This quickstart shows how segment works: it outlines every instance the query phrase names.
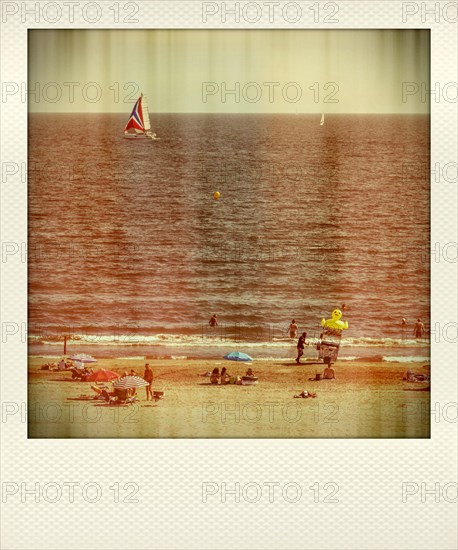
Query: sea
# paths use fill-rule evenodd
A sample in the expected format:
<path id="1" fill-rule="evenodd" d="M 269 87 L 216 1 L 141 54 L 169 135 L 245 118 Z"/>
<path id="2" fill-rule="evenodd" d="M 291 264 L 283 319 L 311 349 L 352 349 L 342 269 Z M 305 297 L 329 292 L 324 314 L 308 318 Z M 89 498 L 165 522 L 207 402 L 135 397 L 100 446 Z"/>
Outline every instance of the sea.
<path id="1" fill-rule="evenodd" d="M 305 357 L 314 358 L 323 318 L 330 318 L 332 310 L 345 304 L 342 319 L 350 323 L 343 335 L 338 359 L 429 361 L 430 289 L 430 189 L 429 178 L 430 118 L 424 115 L 326 115 L 324 126 L 320 126 L 321 115 L 289 114 L 156 114 L 151 123 L 160 141 L 123 139 L 125 114 L 29 114 L 28 211 L 28 334 L 30 355 L 61 356 L 65 336 L 69 355 L 86 351 L 95 357 L 180 358 L 219 358 L 231 351 L 244 351 L 256 360 L 295 358 L 296 341 L 288 337 L 288 328 L 292 318 L 307 335 Z M 415 340 L 412 329 L 418 317 L 426 326 L 425 338 Z M 208 319 L 216 313 L 219 326 L 211 328 Z"/>

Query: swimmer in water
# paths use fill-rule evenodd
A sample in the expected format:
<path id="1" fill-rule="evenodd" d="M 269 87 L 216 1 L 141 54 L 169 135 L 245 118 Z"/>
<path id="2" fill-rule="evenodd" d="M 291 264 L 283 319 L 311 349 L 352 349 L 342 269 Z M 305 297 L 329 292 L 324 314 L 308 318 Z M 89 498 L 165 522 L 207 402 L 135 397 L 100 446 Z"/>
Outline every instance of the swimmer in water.
<path id="1" fill-rule="evenodd" d="M 209 322 L 209 325 L 212 327 L 214 327 L 218 325 L 217 319 L 217 315 L 215 313 L 211 318 Z"/>
<path id="2" fill-rule="evenodd" d="M 294 319 L 293 319 L 289 327 L 289 334 L 290 338 L 296 338 L 297 334 L 298 327 Z"/>
<path id="3" fill-rule="evenodd" d="M 424 325 L 421 320 L 421 318 L 418 318 L 414 328 L 413 335 L 414 333 L 415 338 L 420 338 L 424 337 L 425 333 L 425 329 Z"/>

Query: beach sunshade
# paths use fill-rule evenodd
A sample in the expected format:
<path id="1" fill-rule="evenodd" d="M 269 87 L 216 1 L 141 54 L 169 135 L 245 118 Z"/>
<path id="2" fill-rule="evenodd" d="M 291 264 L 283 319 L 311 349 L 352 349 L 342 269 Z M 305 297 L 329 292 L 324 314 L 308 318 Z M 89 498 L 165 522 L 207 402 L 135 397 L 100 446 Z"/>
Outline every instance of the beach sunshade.
<path id="1" fill-rule="evenodd" d="M 91 356 L 87 354 L 83 353 L 75 355 L 74 355 L 69 358 L 74 361 L 79 361 L 85 363 L 93 363 L 97 362 L 97 360 Z"/>
<path id="2" fill-rule="evenodd" d="M 241 352 L 236 351 L 228 354 L 224 356 L 224 359 L 235 361 L 251 361 L 253 360 L 250 356 L 246 354 Z"/>
<path id="3" fill-rule="evenodd" d="M 119 378 L 119 374 L 116 373 L 112 371 L 101 369 L 89 375 L 86 379 L 86 381 L 93 382 L 108 382 L 115 379 Z"/>
<path id="4" fill-rule="evenodd" d="M 130 376 L 125 376 L 116 380 L 113 384 L 113 388 L 124 389 L 129 389 L 139 387 L 148 386 L 149 382 L 138 376 L 132 376 L 128 375 Z"/>

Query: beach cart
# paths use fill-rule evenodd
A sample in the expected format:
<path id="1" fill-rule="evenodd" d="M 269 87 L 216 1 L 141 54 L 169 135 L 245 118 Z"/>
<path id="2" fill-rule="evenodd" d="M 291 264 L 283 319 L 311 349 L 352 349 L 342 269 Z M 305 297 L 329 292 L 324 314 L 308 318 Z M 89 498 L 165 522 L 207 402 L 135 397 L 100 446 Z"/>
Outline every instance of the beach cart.
<path id="1" fill-rule="evenodd" d="M 318 353 L 318 359 L 323 360 L 324 363 L 332 363 L 336 362 L 338 355 L 342 333 L 342 330 L 327 327 L 323 327 L 317 347 Z"/>

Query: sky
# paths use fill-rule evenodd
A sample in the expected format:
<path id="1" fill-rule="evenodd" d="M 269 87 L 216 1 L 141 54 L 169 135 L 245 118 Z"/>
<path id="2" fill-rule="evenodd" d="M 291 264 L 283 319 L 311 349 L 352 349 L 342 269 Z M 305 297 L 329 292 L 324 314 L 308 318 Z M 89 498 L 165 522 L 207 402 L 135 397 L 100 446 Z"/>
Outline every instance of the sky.
<path id="1" fill-rule="evenodd" d="M 428 30 L 195 30 L 29 30 L 29 48 L 28 87 L 39 93 L 29 96 L 29 112 L 129 112 L 141 91 L 148 97 L 150 111 L 163 112 L 255 113 L 429 113 L 429 100 L 417 90 L 430 88 L 430 35 Z"/>

